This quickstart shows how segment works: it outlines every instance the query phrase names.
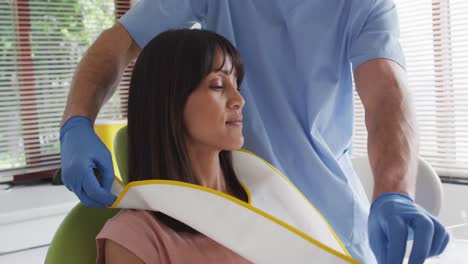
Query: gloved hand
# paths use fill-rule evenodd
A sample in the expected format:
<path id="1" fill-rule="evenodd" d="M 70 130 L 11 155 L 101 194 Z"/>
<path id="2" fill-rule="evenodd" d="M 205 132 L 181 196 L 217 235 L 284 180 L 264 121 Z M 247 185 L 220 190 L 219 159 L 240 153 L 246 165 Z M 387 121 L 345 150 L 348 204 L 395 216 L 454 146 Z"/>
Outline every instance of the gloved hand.
<path id="1" fill-rule="evenodd" d="M 111 155 L 107 148 L 94 132 L 92 121 L 88 118 L 83 116 L 73 116 L 64 123 L 60 130 L 61 154 L 62 180 L 67 189 L 74 192 L 78 197 L 82 203 L 89 207 L 102 208 L 112 204 L 116 200 L 116 196 L 110 192 L 111 187 L 114 180 L 114 173 Z M 102 177 L 99 181 L 93 171 L 96 167 Z"/>
<path id="2" fill-rule="evenodd" d="M 369 242 L 379 264 L 397 264 L 402 263 L 405 253 L 409 230 L 413 232 L 414 238 L 409 264 L 415 264 L 424 263 L 425 259 L 432 256 L 438 255 L 443 252 L 449 240 L 449 236 L 444 227 L 440 224 L 436 218 L 414 203 L 410 197 L 401 193 L 384 193 L 376 198 L 371 206 L 368 225 Z"/>

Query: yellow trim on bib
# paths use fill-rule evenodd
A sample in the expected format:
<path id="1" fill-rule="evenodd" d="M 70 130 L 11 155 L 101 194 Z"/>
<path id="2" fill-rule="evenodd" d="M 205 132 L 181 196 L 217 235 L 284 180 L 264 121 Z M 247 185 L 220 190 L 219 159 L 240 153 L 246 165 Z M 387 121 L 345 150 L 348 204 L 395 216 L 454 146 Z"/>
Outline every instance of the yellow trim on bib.
<path id="1" fill-rule="evenodd" d="M 172 185 L 196 189 L 202 191 L 210 193 L 215 195 L 220 196 L 248 209 L 272 221 L 294 233 L 307 241 L 328 252 L 344 260 L 354 264 L 359 262 L 353 259 L 351 256 L 345 255 L 325 245 L 292 226 L 273 216 L 259 209 L 248 204 L 243 201 L 225 193 L 212 189 L 202 186 L 178 181 L 166 180 L 145 180 L 141 181 L 137 181 L 131 182 L 127 184 L 119 195 L 117 199 L 109 208 L 116 208 L 130 188 L 138 186 L 156 184 L 163 184 Z"/>
<path id="2" fill-rule="evenodd" d="M 126 193 L 131 187 L 136 186 L 154 184 L 165 184 L 181 186 L 196 189 L 214 194 L 235 202 L 240 205 L 282 226 L 306 240 L 323 249 L 351 263 L 359 263 L 358 261 L 354 260 L 328 222 L 320 212 L 289 179 L 276 168 L 263 158 L 248 150 L 244 149 L 237 150 L 254 156 L 258 158 L 283 178 L 295 190 L 303 197 L 308 204 L 312 207 L 323 220 L 340 246 L 346 254 L 345 255 L 325 245 L 285 222 L 251 205 L 251 193 L 248 187 L 243 182 L 239 181 L 246 192 L 248 201 L 247 203 L 237 198 L 222 192 L 217 191 L 213 189 L 198 185 L 178 181 L 166 180 L 147 180 L 130 182 L 126 186 L 118 177 L 114 177 L 120 186 L 121 185 L 123 189 L 114 203 L 108 208 L 117 208 L 117 206 L 121 201 Z"/>
<path id="3" fill-rule="evenodd" d="M 340 246 L 346 254 L 347 256 L 351 257 L 351 256 L 342 242 L 336 234 L 328 222 L 325 218 L 320 212 L 304 195 L 291 181 L 276 168 L 267 161 L 261 157 L 250 151 L 245 149 L 239 149 L 238 151 L 253 155 L 258 158 L 262 161 L 286 180 L 286 182 L 298 192 L 306 201 L 318 214 L 324 221 Z"/>
<path id="4" fill-rule="evenodd" d="M 244 183 L 239 180 L 239 181 L 241 185 L 245 191 L 247 195 L 247 203 L 250 204 L 251 204 L 251 195 L 250 191 Z"/>

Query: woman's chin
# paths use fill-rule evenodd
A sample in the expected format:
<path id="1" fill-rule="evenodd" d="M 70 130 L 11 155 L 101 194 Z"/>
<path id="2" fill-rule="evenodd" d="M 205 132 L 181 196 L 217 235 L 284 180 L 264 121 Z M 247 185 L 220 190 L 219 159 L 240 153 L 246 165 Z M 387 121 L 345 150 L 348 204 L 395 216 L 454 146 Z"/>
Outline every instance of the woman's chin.
<path id="1" fill-rule="evenodd" d="M 242 136 L 241 138 L 231 141 L 230 143 L 226 145 L 224 149 L 227 150 L 231 151 L 233 150 L 237 150 L 241 149 L 244 143 L 244 139 Z"/>

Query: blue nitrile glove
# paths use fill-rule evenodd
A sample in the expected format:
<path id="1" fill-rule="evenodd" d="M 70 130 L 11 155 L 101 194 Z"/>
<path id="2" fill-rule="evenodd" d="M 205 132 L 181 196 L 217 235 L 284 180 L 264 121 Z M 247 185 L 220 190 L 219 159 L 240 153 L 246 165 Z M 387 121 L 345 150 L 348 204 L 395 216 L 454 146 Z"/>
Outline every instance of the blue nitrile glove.
<path id="1" fill-rule="evenodd" d="M 114 173 L 111 155 L 107 148 L 94 132 L 92 121 L 88 118 L 83 116 L 73 116 L 64 123 L 60 130 L 62 178 L 65 186 L 76 194 L 83 204 L 90 207 L 102 208 L 112 204 L 116 200 L 116 196 L 110 192 L 111 187 L 114 180 Z M 96 167 L 102 177 L 99 182 L 92 169 Z"/>
<path id="2" fill-rule="evenodd" d="M 407 195 L 400 193 L 384 193 L 376 198 L 371 206 L 368 225 L 369 242 L 379 264 L 397 264 L 402 263 L 405 253 L 408 234 L 411 230 L 414 235 L 413 245 L 409 261 L 409 264 L 416 264 L 423 263 L 426 258 L 437 255 L 443 252 L 449 240 L 449 236 L 445 229 L 436 218 L 419 206 Z"/>

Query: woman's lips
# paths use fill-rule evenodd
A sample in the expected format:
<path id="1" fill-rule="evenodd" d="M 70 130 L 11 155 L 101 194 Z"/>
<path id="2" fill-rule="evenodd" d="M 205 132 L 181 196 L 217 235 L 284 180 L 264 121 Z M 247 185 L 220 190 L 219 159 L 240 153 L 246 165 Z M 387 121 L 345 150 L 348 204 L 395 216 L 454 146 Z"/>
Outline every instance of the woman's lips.
<path id="1" fill-rule="evenodd" d="M 234 126 L 238 126 L 238 127 L 242 126 L 242 120 L 237 120 L 235 121 L 230 121 L 226 122 L 226 124 Z"/>

